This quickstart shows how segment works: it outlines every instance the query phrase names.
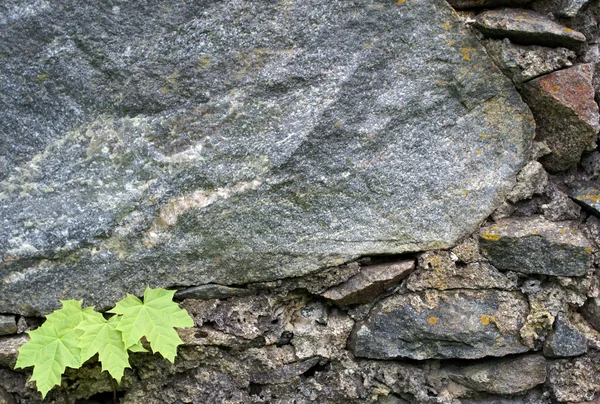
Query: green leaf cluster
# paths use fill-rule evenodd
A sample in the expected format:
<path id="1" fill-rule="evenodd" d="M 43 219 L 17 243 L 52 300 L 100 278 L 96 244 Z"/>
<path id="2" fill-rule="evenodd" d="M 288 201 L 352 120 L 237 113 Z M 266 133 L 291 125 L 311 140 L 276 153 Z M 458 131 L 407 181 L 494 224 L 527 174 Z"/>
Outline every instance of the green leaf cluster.
<path id="1" fill-rule="evenodd" d="M 182 342 L 174 327 L 181 328 L 191 327 L 195 324 L 188 313 L 173 301 L 174 291 L 146 288 L 143 301 L 130 294 L 107 313 L 115 314 L 107 320 L 101 313 L 94 311 L 93 307 L 82 308 L 82 301 L 70 300 L 61 301 L 63 307 L 48 315 L 43 325 L 29 332 L 30 340 L 20 348 L 15 368 L 22 368 L 33 366 L 32 380 L 43 397 L 56 385 L 60 384 L 62 375 L 67 367 L 77 368 L 97 353 L 103 370 L 108 372 L 119 383 L 126 368 L 130 367 L 128 351 L 137 352 L 146 352 L 140 341 L 145 336 L 153 352 L 157 352 L 173 363 L 177 352 L 177 348 Z"/>

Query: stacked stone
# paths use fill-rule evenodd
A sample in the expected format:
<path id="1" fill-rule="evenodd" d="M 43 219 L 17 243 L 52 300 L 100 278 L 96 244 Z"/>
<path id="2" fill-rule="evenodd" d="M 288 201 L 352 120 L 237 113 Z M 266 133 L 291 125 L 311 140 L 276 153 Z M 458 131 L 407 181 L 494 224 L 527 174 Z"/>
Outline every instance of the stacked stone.
<path id="1" fill-rule="evenodd" d="M 125 292 L 140 293 L 146 285 L 178 288 L 176 296 L 194 319 L 195 327 L 179 332 L 185 343 L 174 365 L 149 354 L 136 353 L 118 391 L 123 403 L 515 403 L 579 403 L 600 401 L 600 180 L 598 85 L 600 5 L 582 0 L 449 0 L 458 15 L 442 0 L 363 1 L 199 2 L 166 5 L 151 1 L 93 3 L 62 0 L 53 3 L 8 1 L 0 7 L 0 81 L 8 89 L 1 99 L 0 141 L 9 146 L 0 161 L 0 314 L 0 386 L 0 403 L 42 403 L 25 371 L 13 370 L 19 346 L 61 298 L 80 298 L 101 308 L 112 306 Z M 97 362 L 90 361 L 80 370 L 70 371 L 46 399 L 54 403 L 98 402 L 114 387 Z"/>

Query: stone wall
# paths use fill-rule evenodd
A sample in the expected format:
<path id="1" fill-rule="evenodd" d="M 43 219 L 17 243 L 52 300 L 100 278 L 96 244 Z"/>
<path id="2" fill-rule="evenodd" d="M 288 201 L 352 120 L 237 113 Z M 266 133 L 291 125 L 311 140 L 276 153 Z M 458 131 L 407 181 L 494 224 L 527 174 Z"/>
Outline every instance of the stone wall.
<path id="1" fill-rule="evenodd" d="M 18 349 L 61 299 L 76 298 L 104 310 L 129 293 L 141 294 L 146 285 L 176 289 L 176 298 L 194 319 L 195 327 L 179 331 L 184 343 L 174 364 L 150 353 L 136 353 L 116 393 L 122 403 L 579 403 L 600 401 L 600 117 L 596 100 L 600 99 L 600 2 L 579 0 L 453 0 L 429 0 L 200 1 L 189 3 L 144 1 L 5 1 L 0 10 L 0 297 L 0 403 L 111 403 L 114 385 L 93 359 L 80 370 L 70 370 L 43 401 L 25 370 L 13 370 Z"/>

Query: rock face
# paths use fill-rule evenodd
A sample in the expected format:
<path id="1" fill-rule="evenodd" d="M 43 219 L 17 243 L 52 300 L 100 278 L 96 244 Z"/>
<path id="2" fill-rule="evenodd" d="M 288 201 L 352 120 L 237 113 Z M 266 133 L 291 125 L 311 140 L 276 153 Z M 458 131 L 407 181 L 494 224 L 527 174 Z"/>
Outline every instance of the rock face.
<path id="1" fill-rule="evenodd" d="M 536 118 L 536 137 L 546 142 L 553 153 L 543 157 L 541 161 L 546 169 L 553 172 L 566 170 L 577 165 L 584 151 L 594 150 L 596 137 L 600 128 L 598 106 L 594 100 L 594 92 L 592 84 L 593 73 L 594 69 L 591 64 L 582 64 L 537 78 L 527 83 L 523 88 L 523 94 L 526 98 Z"/>
<path id="2" fill-rule="evenodd" d="M 483 252 L 494 266 L 500 269 L 530 274 L 541 274 L 559 276 L 582 276 L 586 275 L 591 264 L 592 256 L 592 249 L 591 245 L 578 228 L 576 222 L 552 222 L 541 217 L 500 219 L 496 224 L 482 228 L 480 232 L 480 244 Z"/>
<path id="3" fill-rule="evenodd" d="M 382 301 L 373 308 L 367 321 L 357 324 L 354 330 L 350 345 L 357 356 L 378 359 L 409 358 L 420 360 L 430 358 L 465 358 L 472 359 L 487 356 L 503 356 L 508 354 L 525 352 L 529 349 L 519 342 L 519 330 L 524 325 L 528 310 L 526 299 L 519 293 L 490 290 L 485 291 L 457 290 L 444 292 L 428 291 L 420 294 L 414 293 L 392 296 Z"/>
<path id="4" fill-rule="evenodd" d="M 545 356 L 550 357 L 565 357 L 578 356 L 587 352 L 587 341 L 584 335 L 573 325 L 569 321 L 568 317 L 561 313 L 556 319 L 554 323 L 553 332 L 545 342 L 543 350 Z"/>
<path id="5" fill-rule="evenodd" d="M 489 360 L 485 362 L 459 368 L 455 367 L 451 367 L 445 370 L 449 375 L 452 380 L 470 387 L 478 391 L 486 392 L 494 394 L 514 394 L 526 391 L 546 381 L 546 361 L 542 355 L 528 355 L 522 357 L 497 360 Z"/>
<path id="6" fill-rule="evenodd" d="M 531 10 L 507 9 L 485 11 L 478 16 L 474 25 L 478 29 L 485 35 L 492 38 L 507 38 L 516 43 L 525 45 L 562 46 L 570 48 L 575 48 L 583 44 L 586 40 L 585 36 L 581 33 L 565 27 Z"/>
<path id="7" fill-rule="evenodd" d="M 0 222 L 0 313 L 44 314 L 58 306 L 58 298 L 80 298 L 101 308 L 110 306 L 128 291 L 139 294 L 145 286 L 190 286 L 211 283 L 230 285 L 304 275 L 369 254 L 392 254 L 449 246 L 470 232 L 499 204 L 522 166 L 533 135 L 531 114 L 507 79 L 494 67 L 479 43 L 443 0 L 378 3 L 340 1 L 292 1 L 278 7 L 262 2 L 191 2 L 162 6 L 152 2 L 119 4 L 81 2 L 81 6 L 38 6 L 34 12 L 18 2 L 8 2 L 1 36 L 0 83 L 4 89 L 0 114 L 1 149 Z"/>

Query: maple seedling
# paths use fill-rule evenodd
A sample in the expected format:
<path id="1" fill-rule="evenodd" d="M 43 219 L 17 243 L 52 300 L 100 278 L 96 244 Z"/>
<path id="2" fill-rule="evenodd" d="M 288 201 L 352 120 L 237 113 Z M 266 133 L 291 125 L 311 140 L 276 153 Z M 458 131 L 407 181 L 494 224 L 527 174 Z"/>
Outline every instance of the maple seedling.
<path id="1" fill-rule="evenodd" d="M 148 341 L 153 352 L 157 352 L 173 363 L 179 346 L 182 342 L 175 328 L 193 327 L 194 323 L 187 311 L 181 308 L 173 300 L 174 291 L 159 288 L 153 289 L 148 287 L 145 291 L 143 301 L 135 296 L 129 294 L 107 313 L 115 314 L 108 319 L 90 307 L 82 308 L 82 301 L 70 300 L 61 301 L 63 307 L 48 315 L 43 325 L 29 332 L 30 340 L 20 347 L 15 369 L 33 366 L 32 380 L 43 397 L 56 385 L 60 385 L 62 375 L 67 367 L 77 368 L 97 353 L 103 371 L 107 371 L 119 384 L 126 368 L 130 368 L 128 351 L 137 352 L 147 352 L 140 342 L 143 337 Z"/>

